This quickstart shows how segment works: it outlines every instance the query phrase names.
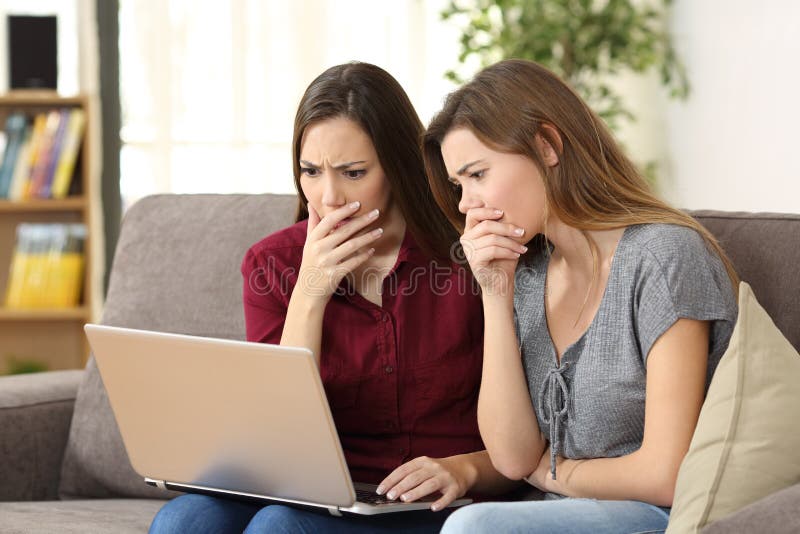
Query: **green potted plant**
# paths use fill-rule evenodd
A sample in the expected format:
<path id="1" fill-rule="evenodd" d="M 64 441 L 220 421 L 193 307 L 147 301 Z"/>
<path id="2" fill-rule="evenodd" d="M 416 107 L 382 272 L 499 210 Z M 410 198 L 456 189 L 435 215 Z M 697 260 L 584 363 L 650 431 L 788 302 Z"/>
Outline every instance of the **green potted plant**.
<path id="1" fill-rule="evenodd" d="M 452 0 L 441 14 L 443 19 L 462 26 L 460 62 L 482 67 L 505 58 L 521 58 L 535 61 L 554 71 L 572 86 L 606 122 L 612 130 L 618 130 L 622 121 L 636 119 L 611 83 L 615 75 L 628 70 L 639 74 L 657 68 L 662 84 L 673 98 L 685 99 L 689 93 L 689 85 L 685 69 L 675 53 L 670 36 L 666 29 L 666 11 L 672 0 L 649 1 L 645 0 Z M 462 71 L 451 70 L 446 73 L 447 77 L 459 83 L 463 81 Z"/>
<path id="2" fill-rule="evenodd" d="M 45 364 L 31 359 L 23 358 L 19 358 L 12 355 L 7 357 L 7 375 L 17 374 L 32 373 L 46 371 L 48 366 Z"/>

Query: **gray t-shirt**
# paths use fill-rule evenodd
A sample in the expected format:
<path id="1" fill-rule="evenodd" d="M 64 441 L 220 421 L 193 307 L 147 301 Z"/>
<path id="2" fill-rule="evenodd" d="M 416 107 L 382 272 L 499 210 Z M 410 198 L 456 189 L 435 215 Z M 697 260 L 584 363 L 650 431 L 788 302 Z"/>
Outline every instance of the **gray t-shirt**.
<path id="1" fill-rule="evenodd" d="M 669 224 L 645 224 L 626 227 L 614 254 L 605 291 L 595 317 L 583 336 L 566 349 L 559 365 L 546 323 L 544 292 L 549 255 L 546 251 L 532 252 L 522 258 L 516 272 L 514 305 L 518 337 L 529 388 L 541 432 L 548 438 L 551 446 L 551 471 L 555 477 L 555 455 L 576 459 L 623 456 L 640 448 L 643 437 L 645 408 L 646 359 L 655 341 L 681 317 L 711 321 L 707 378 L 706 387 L 729 341 L 737 317 L 737 305 L 731 282 L 719 257 L 708 249 L 702 236 L 692 229 Z"/>

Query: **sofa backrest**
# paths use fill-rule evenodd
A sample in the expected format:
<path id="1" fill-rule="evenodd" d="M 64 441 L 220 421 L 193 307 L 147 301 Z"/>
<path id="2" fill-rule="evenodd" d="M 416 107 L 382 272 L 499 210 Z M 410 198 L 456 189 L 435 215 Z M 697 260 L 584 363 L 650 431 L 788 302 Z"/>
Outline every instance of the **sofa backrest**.
<path id="1" fill-rule="evenodd" d="M 143 199 L 129 209 L 124 219 L 114 260 L 102 322 L 110 325 L 243 340 L 244 328 L 241 295 L 240 263 L 248 247 L 265 236 L 292 223 L 296 202 L 295 195 L 159 195 Z M 796 298 L 800 283 L 800 215 L 781 215 L 714 212 L 694 212 L 695 216 L 718 237 L 744 280 L 750 283 L 762 304 L 795 347 L 800 346 L 800 304 Z M 169 493 L 146 486 L 130 465 L 94 360 L 90 359 L 77 399 L 61 476 L 60 493 L 61 497 L 168 497 Z"/>
<path id="2" fill-rule="evenodd" d="M 741 279 L 751 285 L 758 300 L 784 335 L 796 349 L 800 351 L 800 215 L 794 214 L 756 213 L 712 211 L 696 211 L 690 213 L 714 234 L 732 261 Z"/>
<path id="3" fill-rule="evenodd" d="M 260 239 L 292 223 L 297 200 L 295 195 L 158 195 L 145 198 L 133 205 L 125 214 L 113 263 L 102 322 L 108 325 L 231 339 L 245 339 L 245 332 L 241 298 L 242 288 L 240 265 L 247 249 Z M 97 497 L 166 497 L 169 493 L 146 486 L 131 466 L 93 358 L 91 358 L 77 396 L 70 434 L 62 467 L 59 494 L 64 498 Z"/>

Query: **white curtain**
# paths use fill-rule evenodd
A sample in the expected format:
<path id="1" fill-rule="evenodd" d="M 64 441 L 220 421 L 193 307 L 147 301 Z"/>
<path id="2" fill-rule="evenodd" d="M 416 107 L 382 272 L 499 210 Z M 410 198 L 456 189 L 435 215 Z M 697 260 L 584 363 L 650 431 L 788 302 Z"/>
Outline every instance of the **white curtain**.
<path id="1" fill-rule="evenodd" d="M 454 88 L 442 75 L 457 62 L 459 30 L 440 21 L 439 13 L 447 0 L 307 0 L 295 2 L 279 0 L 120 0 L 120 70 L 123 112 L 121 182 L 124 207 L 142 196 L 158 192 L 292 192 L 290 141 L 295 108 L 308 83 L 327 67 L 355 59 L 380 65 L 397 78 L 408 93 L 425 123 L 439 107 L 445 94 Z"/>

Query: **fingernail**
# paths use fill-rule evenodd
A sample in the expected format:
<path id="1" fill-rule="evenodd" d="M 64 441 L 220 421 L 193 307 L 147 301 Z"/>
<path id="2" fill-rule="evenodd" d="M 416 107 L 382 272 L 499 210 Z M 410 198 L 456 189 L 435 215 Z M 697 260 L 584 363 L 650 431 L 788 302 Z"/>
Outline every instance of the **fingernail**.
<path id="1" fill-rule="evenodd" d="M 360 202 L 358 201 L 356 201 L 352 203 L 348 206 L 352 209 L 356 209 L 360 206 Z"/>
<path id="2" fill-rule="evenodd" d="M 502 215 L 504 211 L 496 209 L 495 212 L 494 210 L 495 215 Z"/>
<path id="3" fill-rule="evenodd" d="M 382 234 L 384 230 L 382 228 L 378 228 L 372 232 L 373 235 L 378 236 Z"/>
<path id="4" fill-rule="evenodd" d="M 370 218 L 374 218 L 378 216 L 379 215 L 379 211 L 380 210 L 376 209 L 372 211 L 368 214 L 369 219 Z"/>
<path id="5" fill-rule="evenodd" d="M 520 228 L 518 228 L 514 230 L 514 234 L 520 236 L 522 236 L 524 233 L 524 229 Z"/>
<path id="6" fill-rule="evenodd" d="M 390 492 L 387 494 L 387 498 L 391 500 L 394 500 L 396 495 L 395 492 Z"/>
<path id="7" fill-rule="evenodd" d="M 383 486 L 379 486 L 376 488 L 376 492 L 378 495 L 382 495 L 384 493 L 385 489 Z"/>
<path id="8" fill-rule="evenodd" d="M 522 252 L 523 253 L 527 252 L 528 248 L 526 246 L 522 246 L 521 248 Z"/>
<path id="9" fill-rule="evenodd" d="M 435 512 L 438 511 L 439 511 L 440 507 L 437 505 L 432 505 L 431 508 L 431 510 Z"/>
<path id="10" fill-rule="evenodd" d="M 403 501 L 406 501 L 408 498 L 408 496 L 404 494 L 399 498 Z"/>
<path id="11" fill-rule="evenodd" d="M 370 248 L 368 252 L 368 254 L 372 255 L 373 253 L 374 255 L 375 249 L 376 248 Z"/>

